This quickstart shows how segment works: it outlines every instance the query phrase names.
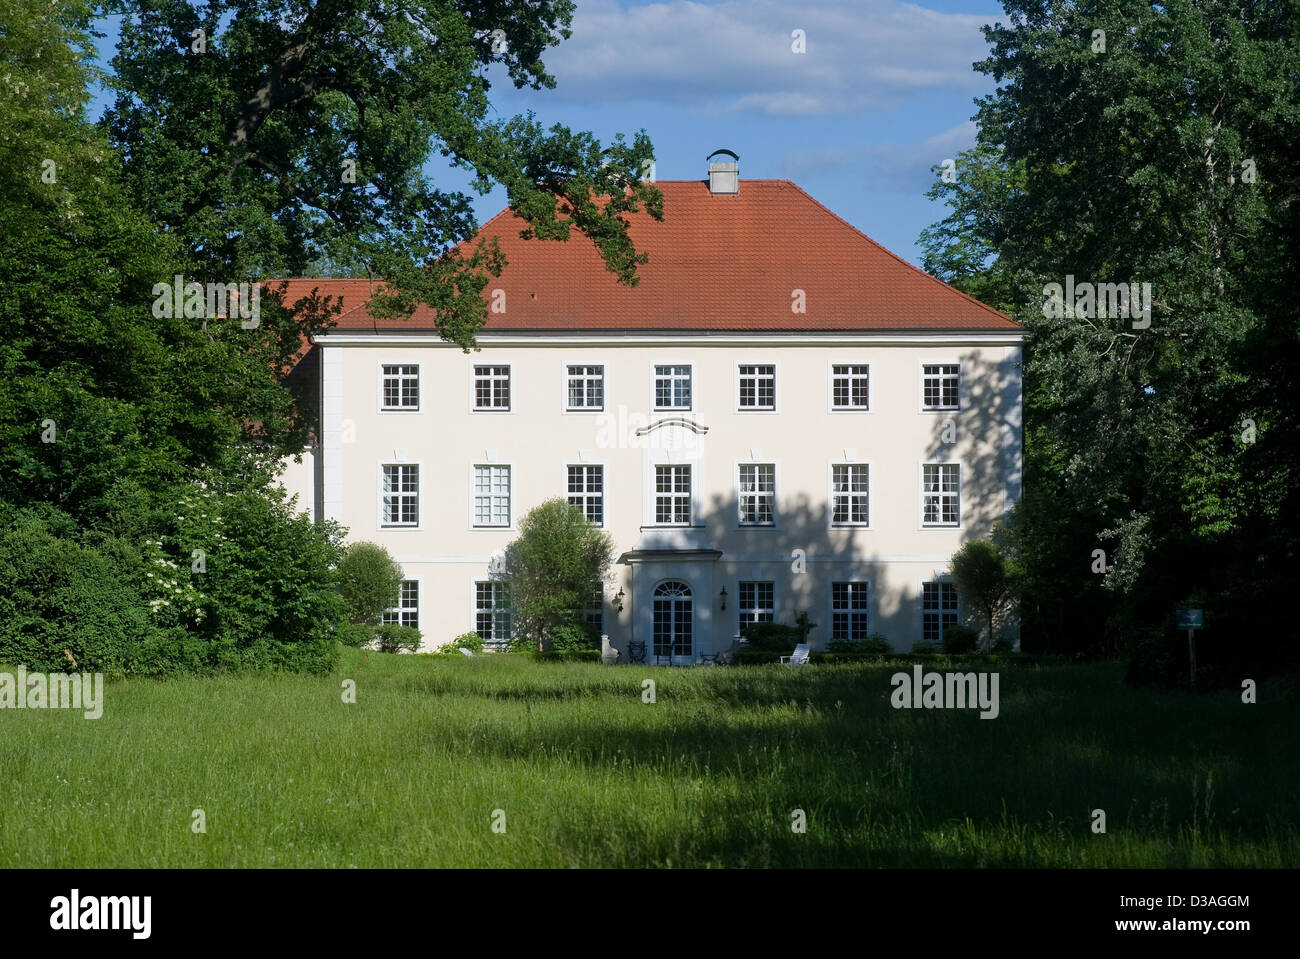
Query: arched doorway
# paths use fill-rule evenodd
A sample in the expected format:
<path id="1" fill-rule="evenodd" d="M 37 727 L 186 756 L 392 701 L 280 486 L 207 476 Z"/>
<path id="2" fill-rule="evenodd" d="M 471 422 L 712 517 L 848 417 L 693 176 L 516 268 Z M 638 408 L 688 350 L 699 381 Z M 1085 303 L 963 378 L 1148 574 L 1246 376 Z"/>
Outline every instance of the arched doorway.
<path id="1" fill-rule="evenodd" d="M 693 605 L 692 592 L 688 584 L 678 580 L 668 580 L 655 587 L 653 598 L 653 653 L 657 660 L 661 657 L 668 657 L 670 664 L 675 657 L 684 657 L 689 661 L 693 653 Z"/>

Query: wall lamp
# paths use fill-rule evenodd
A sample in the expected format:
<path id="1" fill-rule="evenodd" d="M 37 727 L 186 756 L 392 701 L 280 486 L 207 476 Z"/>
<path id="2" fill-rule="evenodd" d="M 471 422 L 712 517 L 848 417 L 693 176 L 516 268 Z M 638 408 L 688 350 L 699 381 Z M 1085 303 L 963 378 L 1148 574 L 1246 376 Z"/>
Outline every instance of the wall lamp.
<path id="1" fill-rule="evenodd" d="M 624 591 L 621 587 L 614 598 L 617 605 L 617 611 L 622 612 L 624 608 L 624 601 L 625 595 Z"/>
<path id="2" fill-rule="evenodd" d="M 726 611 L 727 607 L 727 591 L 724 585 L 721 591 L 720 595 L 721 601 L 721 611 Z"/>

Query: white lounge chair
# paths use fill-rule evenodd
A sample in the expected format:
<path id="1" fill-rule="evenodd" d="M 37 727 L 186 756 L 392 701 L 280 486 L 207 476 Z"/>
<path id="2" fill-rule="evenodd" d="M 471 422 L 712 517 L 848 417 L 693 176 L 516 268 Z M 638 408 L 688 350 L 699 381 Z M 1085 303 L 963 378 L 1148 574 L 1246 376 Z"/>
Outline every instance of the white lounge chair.
<path id="1" fill-rule="evenodd" d="M 791 655 L 780 657 L 780 663 L 785 665 L 796 666 L 805 665 L 809 662 L 810 646 L 807 644 L 798 644 Z"/>

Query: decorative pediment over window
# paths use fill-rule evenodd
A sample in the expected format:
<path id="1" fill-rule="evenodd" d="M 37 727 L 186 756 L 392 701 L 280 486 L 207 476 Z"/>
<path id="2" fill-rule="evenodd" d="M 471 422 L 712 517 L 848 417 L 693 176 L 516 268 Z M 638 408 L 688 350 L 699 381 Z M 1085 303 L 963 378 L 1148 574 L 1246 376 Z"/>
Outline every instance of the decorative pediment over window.
<path id="1" fill-rule="evenodd" d="M 682 417 L 668 417 L 656 421 L 636 430 L 637 436 L 644 436 L 662 428 L 671 427 L 685 428 L 698 435 L 705 435 L 710 427 L 699 425 L 693 420 Z"/>

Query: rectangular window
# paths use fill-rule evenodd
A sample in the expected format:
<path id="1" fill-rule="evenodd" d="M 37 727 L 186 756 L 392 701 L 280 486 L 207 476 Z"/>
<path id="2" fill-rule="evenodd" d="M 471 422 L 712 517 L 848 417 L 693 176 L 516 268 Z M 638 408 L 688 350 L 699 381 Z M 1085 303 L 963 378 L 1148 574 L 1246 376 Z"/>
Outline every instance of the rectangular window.
<path id="1" fill-rule="evenodd" d="M 691 467 L 687 465 L 655 466 L 656 493 L 655 510 L 655 523 L 661 525 L 689 525 L 691 521 Z"/>
<path id="2" fill-rule="evenodd" d="M 923 639 L 938 646 L 942 644 L 943 637 L 948 628 L 957 624 L 957 594 L 954 584 L 945 582 L 927 582 L 922 585 L 923 627 Z"/>
<path id="3" fill-rule="evenodd" d="M 922 522 L 924 526 L 954 526 L 959 524 L 960 517 L 959 500 L 959 464 L 923 464 L 923 508 Z"/>
<path id="4" fill-rule="evenodd" d="M 487 410 L 508 411 L 510 407 L 510 366 L 474 366 L 475 410 Z"/>
<path id="5" fill-rule="evenodd" d="M 831 641 L 864 641 L 868 636 L 867 592 L 868 584 L 862 581 L 856 582 L 837 582 L 832 584 L 832 612 Z"/>
<path id="6" fill-rule="evenodd" d="M 600 365 L 568 365 L 567 370 L 567 410 L 604 410 L 604 367 Z"/>
<path id="7" fill-rule="evenodd" d="M 775 481 L 775 464 L 740 464 L 738 482 L 739 522 L 743 525 L 770 525 L 774 523 Z"/>
<path id="8" fill-rule="evenodd" d="M 418 582 L 408 580 L 401 583 L 399 595 L 399 606 L 388 609 L 383 616 L 382 623 L 409 626 L 418 629 Z"/>
<path id="9" fill-rule="evenodd" d="M 512 622 L 508 583 L 494 582 L 476 582 L 476 630 L 487 646 L 499 649 L 505 648 L 511 638 Z"/>
<path id="10" fill-rule="evenodd" d="M 598 639 L 603 633 L 604 601 L 604 584 L 598 581 L 593 584 L 592 589 L 583 613 L 584 621 L 594 638 Z"/>
<path id="11" fill-rule="evenodd" d="M 832 409 L 837 410 L 869 410 L 869 365 L 832 365 Z"/>
<path id="12" fill-rule="evenodd" d="M 654 409 L 659 410 L 690 410 L 692 402 L 691 365 L 656 365 L 655 370 L 655 398 Z"/>
<path id="13" fill-rule="evenodd" d="M 739 390 L 738 407 L 743 410 L 775 410 L 776 377 L 774 365 L 740 365 L 738 382 Z"/>
<path id="14" fill-rule="evenodd" d="M 567 469 L 567 494 L 569 503 L 581 508 L 589 521 L 598 526 L 603 525 L 604 486 L 603 481 L 603 466 L 595 465 L 569 465 Z"/>
<path id="15" fill-rule="evenodd" d="M 510 523 L 510 466 L 479 465 L 474 467 L 474 525 L 481 527 L 508 527 Z"/>
<path id="16" fill-rule="evenodd" d="M 382 526 L 416 526 L 419 521 L 419 467 L 415 465 L 383 465 L 382 498 Z"/>
<path id="17" fill-rule="evenodd" d="M 832 464 L 832 514 L 831 521 L 833 526 L 869 526 L 869 467 L 865 464 Z"/>
<path id="18" fill-rule="evenodd" d="M 382 410 L 419 410 L 419 368 L 415 365 L 382 365 Z"/>
<path id="19" fill-rule="evenodd" d="M 742 635 L 747 626 L 753 623 L 770 623 L 774 621 L 774 582 L 751 582 L 743 581 L 738 584 L 738 619 L 739 631 Z"/>
<path id="20" fill-rule="evenodd" d="M 959 406 L 959 366 L 955 364 L 942 364 L 932 365 L 923 365 L 923 408 L 929 410 L 957 410 Z"/>

